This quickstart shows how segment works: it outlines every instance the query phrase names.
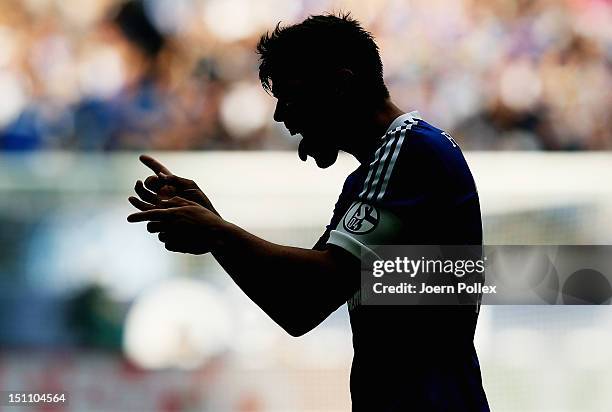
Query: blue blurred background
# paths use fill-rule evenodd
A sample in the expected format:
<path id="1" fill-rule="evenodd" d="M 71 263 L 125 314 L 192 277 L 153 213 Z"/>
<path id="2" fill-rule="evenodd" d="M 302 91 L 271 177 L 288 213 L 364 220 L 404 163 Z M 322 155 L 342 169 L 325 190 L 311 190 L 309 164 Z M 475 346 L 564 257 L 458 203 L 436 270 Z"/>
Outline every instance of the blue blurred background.
<path id="1" fill-rule="evenodd" d="M 607 0 L 370 0 L 366 1 L 298 0 L 175 0 L 147 0 L 127 6 L 116 0 L 1 0 L 0 13 L 0 150 L 34 150 L 57 149 L 107 151 L 131 149 L 181 150 L 220 149 L 282 149 L 294 147 L 296 142 L 270 119 L 274 101 L 259 87 L 254 47 L 260 35 L 280 21 L 289 24 L 323 11 L 350 10 L 375 36 L 381 49 L 387 84 L 401 108 L 418 108 L 425 117 L 454 135 L 468 149 L 600 150 L 612 148 L 611 115 L 612 3 Z"/>
<path id="2" fill-rule="evenodd" d="M 258 85 L 255 46 L 258 36 L 281 20 L 289 24 L 321 11 L 349 10 L 378 38 L 390 92 L 404 110 L 418 109 L 425 119 L 451 132 L 465 151 L 481 195 L 486 244 L 612 244 L 612 216 L 612 115 L 612 2 L 604 0 L 459 1 L 186 0 L 127 3 L 111 0 L 0 0 L 0 389 L 67 392 L 70 403 L 62 410 L 223 411 L 343 411 L 349 409 L 348 378 L 352 352 L 346 307 L 341 308 L 316 330 L 297 340 L 287 336 L 241 293 L 210 256 L 196 257 L 169 253 L 141 226 L 124 221 L 131 208 L 126 200 L 136 180 L 150 174 L 136 159 L 141 151 L 155 155 L 178 174 L 196 180 L 226 218 L 269 240 L 305 247 L 312 247 L 327 222 L 344 178 L 355 166 L 354 160 L 342 155 L 336 167 L 324 171 L 296 159 L 297 140 L 271 119 L 275 101 Z M 612 409 L 612 311 L 606 307 L 497 307 L 483 306 L 476 339 L 485 385 L 494 411 L 606 411 Z"/>

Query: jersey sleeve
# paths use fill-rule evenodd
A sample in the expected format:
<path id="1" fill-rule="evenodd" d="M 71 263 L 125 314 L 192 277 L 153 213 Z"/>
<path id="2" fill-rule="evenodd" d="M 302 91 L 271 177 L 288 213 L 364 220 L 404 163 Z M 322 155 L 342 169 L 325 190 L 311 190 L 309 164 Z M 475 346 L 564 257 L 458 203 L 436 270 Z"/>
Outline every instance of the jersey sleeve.
<path id="1" fill-rule="evenodd" d="M 344 216 L 335 229 L 331 230 L 327 243 L 329 245 L 335 245 L 347 251 L 358 258 L 360 258 L 365 254 L 376 258 L 376 252 L 369 246 L 376 245 L 389 244 L 396 236 L 396 232 L 400 231 L 402 224 L 401 219 L 386 209 L 381 208 L 369 203 L 363 202 L 358 200 L 353 202 L 349 209 Z"/>
<path id="2" fill-rule="evenodd" d="M 359 170 L 358 168 L 348 176 L 343 185 L 342 190 L 334 206 L 331 221 L 327 224 L 324 232 L 313 247 L 314 250 L 323 250 L 327 248 L 327 244 L 331 231 L 336 228 L 344 213 L 343 211 L 349 207 L 353 199 L 350 195 L 354 190 Z"/>

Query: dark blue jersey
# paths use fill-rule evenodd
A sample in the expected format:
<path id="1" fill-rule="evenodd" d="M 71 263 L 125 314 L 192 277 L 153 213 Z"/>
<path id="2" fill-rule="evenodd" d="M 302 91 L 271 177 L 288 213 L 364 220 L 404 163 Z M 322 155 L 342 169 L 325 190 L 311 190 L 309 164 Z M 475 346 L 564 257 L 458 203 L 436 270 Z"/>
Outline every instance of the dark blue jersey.
<path id="1" fill-rule="evenodd" d="M 315 248 L 340 247 L 359 258 L 368 245 L 401 244 L 428 245 L 482 245 L 482 226 L 478 195 L 472 175 L 460 149 L 452 137 L 422 120 L 416 111 L 397 117 L 368 160 L 347 177 L 334 211 L 331 221 Z M 351 374 L 351 393 L 354 411 L 489 411 L 481 380 L 480 369 L 473 342 L 478 313 L 474 306 L 384 306 L 360 305 L 358 292 L 348 303 L 353 337 L 354 356 Z"/>

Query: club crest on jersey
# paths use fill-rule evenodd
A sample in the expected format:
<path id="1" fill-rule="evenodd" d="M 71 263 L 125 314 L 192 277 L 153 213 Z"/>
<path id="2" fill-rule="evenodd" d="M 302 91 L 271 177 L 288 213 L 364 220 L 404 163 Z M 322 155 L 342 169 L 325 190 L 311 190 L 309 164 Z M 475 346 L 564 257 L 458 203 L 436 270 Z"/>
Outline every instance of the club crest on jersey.
<path id="1" fill-rule="evenodd" d="M 355 202 L 349 209 L 345 215 L 343 221 L 343 225 L 345 230 L 351 233 L 358 234 L 364 234 L 373 230 L 377 225 L 379 221 L 379 215 L 378 211 L 374 206 L 361 202 Z"/>

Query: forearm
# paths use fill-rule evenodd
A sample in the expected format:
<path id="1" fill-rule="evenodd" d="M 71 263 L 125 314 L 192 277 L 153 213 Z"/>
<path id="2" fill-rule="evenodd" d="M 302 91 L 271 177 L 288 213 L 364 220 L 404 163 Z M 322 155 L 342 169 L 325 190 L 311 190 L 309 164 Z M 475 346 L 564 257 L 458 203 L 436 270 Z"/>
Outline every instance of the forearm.
<path id="1" fill-rule="evenodd" d="M 217 230 L 212 252 L 216 259 L 243 291 L 273 319 L 287 330 L 287 324 L 300 324 L 326 317 L 329 312 L 334 310 L 351 295 L 351 283 L 348 279 L 349 275 L 358 276 L 358 270 L 350 271 L 354 268 L 338 267 L 339 261 L 330 258 L 329 252 L 285 246 L 272 243 L 251 234 L 235 225 L 224 222 Z"/>

